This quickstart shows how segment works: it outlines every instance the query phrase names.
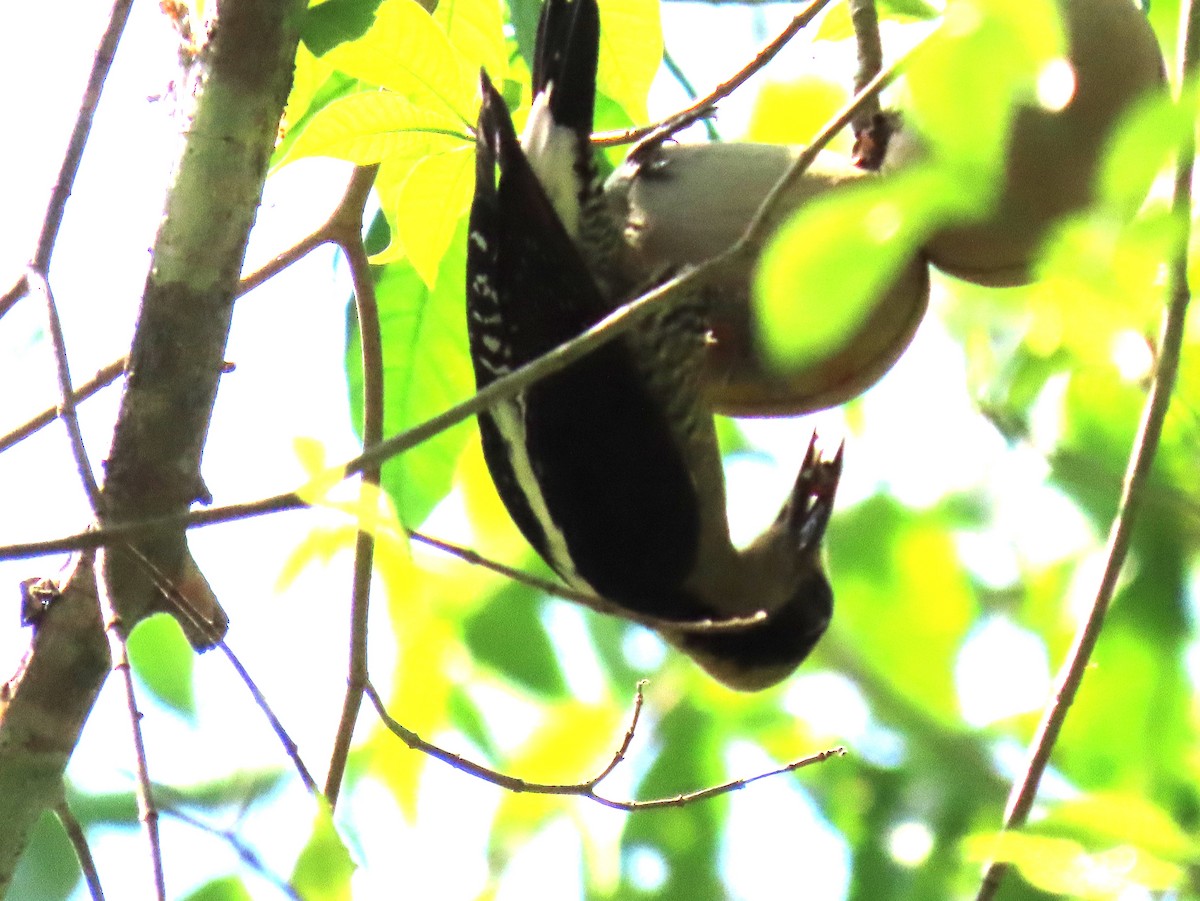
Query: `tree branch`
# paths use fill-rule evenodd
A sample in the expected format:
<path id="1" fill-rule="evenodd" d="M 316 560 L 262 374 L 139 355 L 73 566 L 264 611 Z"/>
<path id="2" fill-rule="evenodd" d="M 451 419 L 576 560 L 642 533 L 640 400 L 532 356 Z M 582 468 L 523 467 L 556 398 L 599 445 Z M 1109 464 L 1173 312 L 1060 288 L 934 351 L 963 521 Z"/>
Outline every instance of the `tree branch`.
<path id="1" fill-rule="evenodd" d="M 105 81 L 111 68 L 119 41 L 127 22 L 133 0 L 115 0 L 109 16 L 108 24 L 97 46 L 85 91 L 59 172 L 54 185 L 30 265 L 33 270 L 48 277 L 51 259 L 65 211 L 81 162 Z M 4 316 L 29 289 L 27 275 L 22 275 L 13 286 L 0 297 L 0 319 Z"/>
<path id="2" fill-rule="evenodd" d="M 653 140 L 655 135 L 666 137 L 700 119 L 711 115 L 719 101 L 730 95 L 753 75 L 767 65 L 831 0 L 810 0 L 809 4 L 795 16 L 785 29 L 758 53 L 753 60 L 703 98 L 659 123 L 612 133 L 595 134 L 592 139 L 594 145 L 600 147 L 620 145 L 648 139 Z"/>
<path id="3" fill-rule="evenodd" d="M 233 296 L 291 78 L 304 2 L 264 3 L 257 0 L 222 0 L 216 11 L 213 38 L 198 57 L 196 90 L 179 92 L 195 101 L 184 117 L 190 127 L 156 244 L 130 357 L 130 370 L 101 495 L 106 522 L 133 521 L 164 514 L 181 515 L 203 492 L 198 468 L 221 370 Z M 0 689 L 0 897 L 8 891 L 15 865 L 41 812 L 62 798 L 62 774 L 109 667 L 93 569 L 87 560 L 78 560 L 60 594 L 38 617 L 31 645 L 17 673 Z M 187 551 L 181 526 L 143 532 L 137 548 L 213 620 L 223 624 L 223 615 Z M 131 554 L 114 553 L 109 561 L 113 574 L 113 602 L 123 623 L 130 628 L 163 601 L 157 586 Z M 58 226 L 48 222 L 43 235 L 54 233 Z"/>
<path id="4" fill-rule="evenodd" d="M 351 272 L 360 336 L 363 377 L 363 444 L 368 446 L 382 441 L 384 416 L 384 368 L 381 329 L 374 281 L 362 238 L 364 209 L 379 166 L 357 167 L 339 211 L 330 219 L 336 228 L 333 238 L 347 258 Z M 374 554 L 374 535 L 366 529 L 359 529 L 356 536 L 352 594 L 350 608 L 350 641 L 347 685 L 325 785 L 325 794 L 331 806 L 335 806 L 342 784 L 368 675 L 368 617 Z M 380 485 L 381 463 L 362 469 L 362 485 L 376 488 Z"/>
<path id="5" fill-rule="evenodd" d="M 90 849 L 83 826 L 75 816 L 65 798 L 55 806 L 55 812 L 68 837 L 74 851 L 90 895 L 93 901 L 104 901 L 104 895 L 95 861 Z"/>
<path id="6" fill-rule="evenodd" d="M 368 682 L 365 691 L 385 726 L 411 749 L 424 753 L 470 775 L 514 793 L 575 796 L 587 799 L 609 808 L 630 812 L 679 807 L 741 789 L 756 781 L 791 772 L 836 756 L 844 756 L 845 750 L 840 747 L 825 750 L 769 771 L 672 797 L 644 800 L 616 800 L 599 794 L 596 789 L 624 759 L 635 733 L 643 703 L 643 688 L 646 682 L 639 682 L 637 689 L 630 724 L 611 762 L 597 775 L 583 783 L 553 784 L 532 782 L 480 765 L 426 741 L 391 717 L 373 686 Z"/>
<path id="7" fill-rule="evenodd" d="M 1160 334 L 1157 366 L 1133 446 L 1117 511 L 1110 529 L 1105 566 L 1094 600 L 1059 673 L 1055 691 L 1036 732 L 1025 771 L 1010 793 L 1004 821 L 1004 830 L 1019 829 L 1026 821 L 1057 739 L 1080 686 L 1099 637 L 1128 552 L 1175 384 L 1183 343 L 1186 314 L 1190 299 L 1187 275 L 1191 217 L 1191 191 L 1196 141 L 1190 128 L 1178 151 L 1172 209 L 1181 226 L 1169 263 L 1166 293 L 1167 303 Z M 1181 5 L 1181 85 L 1188 85 L 1200 67 L 1200 5 L 1190 0 Z M 991 862 L 986 869 L 976 901 L 991 901 L 1010 867 L 1006 862 Z"/>
<path id="8" fill-rule="evenodd" d="M 344 479 L 407 451 L 493 405 L 513 398 L 534 383 L 565 368 L 635 326 L 654 311 L 653 306 L 698 289 L 728 266 L 735 265 L 742 256 L 755 254 L 765 240 L 780 200 L 827 143 L 848 124 L 861 105 L 896 78 L 906 56 L 879 74 L 824 127 L 771 192 L 745 234 L 726 252 L 670 279 L 621 306 L 586 331 L 518 369 L 495 380 L 483 390 L 421 424 L 365 449 L 363 453 L 342 465 Z M 56 539 L 0 546 L 0 560 L 17 559 L 99 547 L 128 537 L 163 529 L 203 526 L 303 508 L 308 505 L 293 491 L 253 501 L 189 512 L 158 516 L 118 524 L 106 523 L 103 528 Z"/>

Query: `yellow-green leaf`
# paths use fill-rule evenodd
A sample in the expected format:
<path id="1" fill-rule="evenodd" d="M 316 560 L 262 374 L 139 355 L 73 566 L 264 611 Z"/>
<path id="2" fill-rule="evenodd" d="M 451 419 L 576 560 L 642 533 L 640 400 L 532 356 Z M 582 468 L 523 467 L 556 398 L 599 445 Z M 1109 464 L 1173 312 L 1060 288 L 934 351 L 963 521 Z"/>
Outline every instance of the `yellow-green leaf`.
<path id="1" fill-rule="evenodd" d="M 317 809 L 310 837 L 297 862 L 289 884 L 307 901 L 351 901 L 350 880 L 356 867 L 345 844 L 340 837 L 333 823 L 332 812 L 325 800 L 317 798 Z"/>
<path id="2" fill-rule="evenodd" d="M 385 0 L 377 9 L 374 24 L 361 39 L 338 45 L 322 58 L 335 68 L 354 78 L 385 88 L 409 98 L 421 108 L 453 116 L 461 126 L 470 127 L 474 119 L 477 90 L 477 73 L 452 46 L 446 34 L 429 13 L 414 0 Z"/>
<path id="3" fill-rule="evenodd" d="M 1101 841 L 1133 843 L 1157 855 L 1181 862 L 1197 857 L 1197 842 L 1165 811 L 1145 798 L 1130 794 L 1097 792 L 1055 805 L 1039 826 L 1046 828 L 1067 827 Z"/>
<path id="4" fill-rule="evenodd" d="M 991 860 L 1014 864 L 1032 885 L 1045 891 L 1093 901 L 1114 901 L 1131 889 L 1167 890 L 1177 885 L 1184 875 L 1180 868 L 1127 845 L 1091 854 L 1079 843 L 1071 840 L 1016 832 L 1005 832 L 999 834 L 971 837 L 963 843 L 968 859 L 982 861 Z"/>
<path id="5" fill-rule="evenodd" d="M 448 719 L 453 682 L 468 678 L 470 671 L 463 661 L 460 639 L 453 624 L 435 615 L 432 608 L 436 605 L 439 589 L 437 576 L 417 570 L 410 590 L 403 595 L 389 596 L 389 608 L 399 652 L 397 667 L 391 678 L 391 691 L 385 695 L 385 703 L 398 721 L 427 740 L 439 739 Z M 379 775 L 387 785 L 402 812 L 411 820 L 416 820 L 419 779 L 432 758 L 410 748 L 382 726 L 372 738 Z"/>
<path id="6" fill-rule="evenodd" d="M 508 67 L 507 51 L 504 36 L 504 18 L 501 4 L 495 0 L 440 0 L 433 15 L 436 22 L 440 25 L 452 44 L 472 68 L 485 68 L 494 82 L 500 85 L 507 75 Z"/>
<path id="7" fill-rule="evenodd" d="M 887 288 L 913 258 L 930 229 L 953 200 L 948 195 L 943 178 L 935 171 L 915 168 L 891 178 L 832 191 L 806 205 L 779 230 L 764 252 L 756 279 L 754 303 L 767 356 L 782 365 L 798 367 L 830 357 L 856 331 Z"/>
<path id="8" fill-rule="evenodd" d="M 318 90 L 328 77 L 333 68 L 326 62 L 318 58 L 301 42 L 298 49 L 292 86 L 285 109 L 283 120 L 285 128 L 298 123 L 307 112 L 312 101 Z"/>
<path id="9" fill-rule="evenodd" d="M 1152 182 L 1193 126 L 1196 112 L 1197 84 L 1193 79 L 1186 87 L 1177 102 L 1164 90 L 1142 98 L 1126 110 L 1107 143 L 1097 183 L 1102 202 L 1112 206 L 1123 215 L 1132 215 L 1141 205 Z"/>
<path id="10" fill-rule="evenodd" d="M 275 591 L 281 593 L 290 588 L 305 569 L 314 562 L 327 564 L 338 552 L 352 548 L 356 540 L 357 530 L 347 524 L 330 528 L 326 527 L 313 527 L 295 547 L 291 549 L 282 566 L 275 584 Z"/>
<path id="11" fill-rule="evenodd" d="M 531 781 L 554 784 L 576 784 L 595 776 L 611 759 L 620 739 L 623 712 L 613 704 L 592 705 L 572 700 L 546 706 L 541 724 L 506 763 L 505 771 Z M 560 799 L 535 795 L 509 793 L 504 796 L 496 821 L 506 830 L 529 831 L 562 806 Z"/>
<path id="12" fill-rule="evenodd" d="M 394 219 L 395 231 L 409 261 L 431 291 L 436 284 L 440 264 L 457 232 L 458 223 L 466 213 L 472 198 L 474 167 L 474 146 L 465 144 L 445 152 L 428 155 L 413 166 L 395 198 L 381 194 L 381 201 Z"/>
<path id="13" fill-rule="evenodd" d="M 813 137 L 840 109 L 849 97 L 846 87 L 838 82 L 814 75 L 807 75 L 791 82 L 766 82 L 757 96 L 745 140 L 758 142 L 792 144 L 808 144 Z M 842 132 L 829 146 L 830 150 L 848 151 L 851 138 L 847 132 Z"/>
<path id="14" fill-rule="evenodd" d="M 252 901 L 252 896 L 241 880 L 232 876 L 210 881 L 184 896 L 180 901 Z"/>
<path id="15" fill-rule="evenodd" d="M 650 86 L 662 61 L 663 43 L 659 0 L 603 0 L 600 12 L 602 28 L 597 89 L 619 104 L 634 121 L 646 121 L 648 117 L 646 102 Z"/>
<path id="16" fill-rule="evenodd" d="M 388 158 L 419 158 L 438 148 L 460 145 L 468 140 L 468 135 L 445 113 L 420 107 L 402 95 L 387 91 L 359 92 L 334 101 L 316 113 L 286 154 L 289 161 L 307 156 L 323 156 L 344 159 L 359 165 L 375 163 Z"/>
<path id="17" fill-rule="evenodd" d="M 325 447 L 319 440 L 306 436 L 297 436 L 293 442 L 293 448 L 302 467 L 310 481 L 296 490 L 297 495 L 306 503 L 312 505 L 322 503 L 332 489 L 344 480 L 344 469 L 339 466 L 330 466 L 327 462 Z"/>
<path id="18" fill-rule="evenodd" d="M 189 719 L 195 717 L 195 702 L 193 672 L 195 654 L 174 616 L 163 613 L 143 619 L 128 637 L 128 653 L 134 672 L 159 701 Z"/>
<path id="19" fill-rule="evenodd" d="M 1181 232 L 1182 223 L 1165 211 L 1150 214 L 1127 224 L 1098 210 L 1067 219 L 1058 227 L 1039 257 L 1038 278 L 1030 291 L 1029 302 L 1033 317 L 1025 340 L 1031 349 L 1045 358 L 1062 349 L 1070 350 L 1079 360 L 1091 364 L 1109 365 L 1114 337 L 1119 330 L 1153 331 L 1161 305 L 1161 273 L 1163 264 Z"/>
<path id="20" fill-rule="evenodd" d="M 945 18 L 939 29 L 919 50 L 905 74 L 910 101 L 905 108 L 935 153 L 958 166 L 965 166 L 984 172 L 998 171 L 1003 163 L 1008 129 L 1018 102 L 1035 97 L 1036 81 L 1042 69 L 1060 55 L 1063 42 L 1057 11 L 1050 0 L 1014 3 L 1009 0 L 953 0 L 947 6 Z M 979 60 L 988 60 L 987 66 L 979 66 Z"/>

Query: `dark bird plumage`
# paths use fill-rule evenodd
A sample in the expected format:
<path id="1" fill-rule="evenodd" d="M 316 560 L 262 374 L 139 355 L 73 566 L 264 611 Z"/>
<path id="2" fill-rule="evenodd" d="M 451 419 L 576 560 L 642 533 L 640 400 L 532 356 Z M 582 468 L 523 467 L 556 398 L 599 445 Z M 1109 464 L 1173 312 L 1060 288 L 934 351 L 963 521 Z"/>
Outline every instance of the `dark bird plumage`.
<path id="1" fill-rule="evenodd" d="M 722 465 L 712 417 L 701 401 L 699 379 L 705 327 L 702 307 L 686 298 L 670 304 L 635 328 L 479 416 L 484 455 L 500 496 L 525 537 L 569 586 L 598 594 L 611 608 L 654 626 L 724 683 L 743 690 L 765 687 L 789 674 L 822 635 L 832 610 L 832 594 L 820 564 L 820 545 L 840 473 L 841 454 L 822 462 L 811 445 L 794 491 L 775 524 L 745 550 L 735 550 L 728 535 Z M 476 189 L 470 217 L 467 275 L 468 332 L 479 389 L 582 333 L 635 293 L 609 264 L 620 230 L 604 206 L 590 142 L 600 24 L 595 0 L 549 0 L 542 14 L 534 71 L 535 97 L 523 138 L 518 140 L 508 108 L 484 72 L 477 135 Z M 696 623 L 751 617 L 762 610 L 766 617 L 743 628 L 696 628 Z"/>

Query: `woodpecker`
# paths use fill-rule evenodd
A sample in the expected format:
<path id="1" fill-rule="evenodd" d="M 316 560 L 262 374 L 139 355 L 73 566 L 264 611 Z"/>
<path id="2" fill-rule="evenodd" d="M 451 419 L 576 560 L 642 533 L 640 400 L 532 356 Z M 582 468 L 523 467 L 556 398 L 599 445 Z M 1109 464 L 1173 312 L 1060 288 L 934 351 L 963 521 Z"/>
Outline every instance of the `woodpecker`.
<path id="1" fill-rule="evenodd" d="M 521 533 L 569 586 L 599 595 L 610 608 L 647 623 L 726 685 L 743 691 L 764 688 L 787 676 L 806 656 L 829 624 L 833 593 L 821 567 L 820 548 L 841 469 L 841 451 L 831 460 L 820 459 L 812 442 L 791 496 L 773 526 L 743 551 L 733 548 L 727 524 L 723 470 L 712 416 L 700 399 L 705 323 L 702 305 L 686 300 L 666 306 L 646 322 L 479 416 L 484 456 L 500 496 Z M 613 261 L 622 225 L 606 211 L 590 142 L 600 21 L 595 0 L 548 0 L 542 11 L 533 71 L 535 96 L 523 137 L 518 140 L 507 105 L 482 72 L 482 100 L 477 129 L 476 185 L 468 226 L 467 310 L 470 347 L 479 390 L 586 330 L 646 285 L 625 285 Z M 701 625 L 756 617 L 734 629 Z"/>

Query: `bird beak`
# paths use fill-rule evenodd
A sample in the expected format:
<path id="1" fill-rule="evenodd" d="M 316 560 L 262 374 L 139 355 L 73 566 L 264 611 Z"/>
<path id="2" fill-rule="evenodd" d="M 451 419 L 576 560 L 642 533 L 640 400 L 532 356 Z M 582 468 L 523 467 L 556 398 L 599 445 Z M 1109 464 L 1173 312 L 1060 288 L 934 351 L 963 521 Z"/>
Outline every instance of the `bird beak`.
<path id="1" fill-rule="evenodd" d="M 826 460 L 818 456 L 814 431 L 791 495 L 781 511 L 776 524 L 786 529 L 788 533 L 796 537 L 796 552 L 812 552 L 818 549 L 833 510 L 834 499 L 842 470 L 844 443 L 840 444 L 832 459 Z"/>

